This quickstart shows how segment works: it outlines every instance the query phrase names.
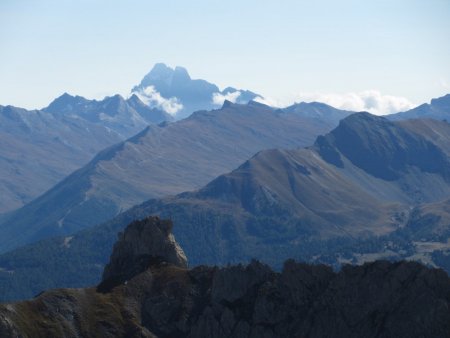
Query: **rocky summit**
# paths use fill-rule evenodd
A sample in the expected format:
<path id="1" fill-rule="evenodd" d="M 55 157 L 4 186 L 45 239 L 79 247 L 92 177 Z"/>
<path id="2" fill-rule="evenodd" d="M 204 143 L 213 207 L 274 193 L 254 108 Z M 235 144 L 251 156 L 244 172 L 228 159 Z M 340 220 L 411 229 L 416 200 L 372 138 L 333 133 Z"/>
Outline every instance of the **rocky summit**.
<path id="1" fill-rule="evenodd" d="M 188 269 L 186 257 L 171 233 L 172 222 L 152 217 L 130 224 L 116 243 L 109 263 L 105 269 L 102 282 L 97 288 L 49 290 L 28 301 L 0 305 L 0 337 L 450 337 L 450 279 L 443 270 L 427 268 L 417 263 L 379 261 L 358 266 L 345 266 L 339 273 L 324 265 L 310 265 L 287 260 L 281 272 L 275 272 L 265 264 L 255 261 L 246 266 L 209 267 L 205 266 Z"/>

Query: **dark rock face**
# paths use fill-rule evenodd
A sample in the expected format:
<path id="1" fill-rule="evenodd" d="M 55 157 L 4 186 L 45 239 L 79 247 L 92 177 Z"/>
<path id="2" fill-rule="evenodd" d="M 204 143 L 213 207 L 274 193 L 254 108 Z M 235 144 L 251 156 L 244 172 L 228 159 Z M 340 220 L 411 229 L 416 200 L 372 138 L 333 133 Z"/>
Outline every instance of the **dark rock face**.
<path id="1" fill-rule="evenodd" d="M 171 221 L 162 221 L 155 217 L 131 223 L 115 245 L 111 260 L 105 270 L 103 283 L 97 289 L 62 289 L 45 292 L 31 301 L 0 305 L 0 337 L 193 337 L 413 337 L 450 337 L 450 278 L 441 270 L 427 268 L 417 263 L 379 261 L 359 266 L 346 266 L 337 274 L 328 266 L 298 263 L 292 260 L 286 261 L 281 272 L 274 272 L 266 265 L 253 260 L 248 266 L 239 265 L 221 268 L 202 266 L 190 270 L 186 269 L 186 258 L 171 234 Z"/>
<path id="2" fill-rule="evenodd" d="M 166 262 L 182 268 L 187 268 L 187 260 L 183 251 L 175 240 L 171 232 L 173 224 L 170 220 L 161 220 L 156 217 L 149 217 L 141 221 L 135 221 L 128 226 L 124 233 L 120 233 L 118 242 L 115 245 L 111 256 L 110 263 L 106 265 L 99 290 L 106 290 L 116 285 L 121 284 L 149 268 L 150 264 L 155 264 L 161 262 Z"/>
<path id="3" fill-rule="evenodd" d="M 160 294 L 151 296 L 144 303 L 142 316 L 144 326 L 161 337 L 348 337 L 448 337 L 450 333 L 450 313 L 448 309 L 450 298 L 450 286 L 448 278 L 442 271 L 428 269 L 416 263 L 391 263 L 382 261 L 358 267 L 347 267 L 337 274 L 326 266 L 313 266 L 287 261 L 281 273 L 275 273 L 261 263 L 253 262 L 248 266 L 237 266 L 221 269 L 199 267 L 188 272 L 191 285 L 185 292 L 177 288 L 178 296 L 174 292 L 173 285 L 168 284 Z"/>

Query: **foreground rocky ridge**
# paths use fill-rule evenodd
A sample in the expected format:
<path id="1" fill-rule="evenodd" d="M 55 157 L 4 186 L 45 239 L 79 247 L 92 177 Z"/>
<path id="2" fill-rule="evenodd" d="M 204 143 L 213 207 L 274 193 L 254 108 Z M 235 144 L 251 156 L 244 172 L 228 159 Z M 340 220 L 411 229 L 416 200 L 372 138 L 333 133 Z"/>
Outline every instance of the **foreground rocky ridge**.
<path id="1" fill-rule="evenodd" d="M 105 272 L 103 282 L 96 288 L 51 290 L 32 300 L 0 306 L 0 337 L 266 337 L 334 337 L 450 337 L 450 278 L 441 270 L 427 268 L 417 263 L 409 262 L 392 263 L 380 261 L 359 266 L 345 266 L 338 274 L 325 265 L 312 266 L 288 260 L 280 273 L 272 271 L 268 266 L 253 260 L 248 266 L 239 265 L 221 268 L 201 266 L 190 270 L 186 268 L 186 259 L 171 235 L 171 223 L 155 217 L 131 224 L 119 238 Z M 113 276 L 127 277 L 110 284 Z"/>

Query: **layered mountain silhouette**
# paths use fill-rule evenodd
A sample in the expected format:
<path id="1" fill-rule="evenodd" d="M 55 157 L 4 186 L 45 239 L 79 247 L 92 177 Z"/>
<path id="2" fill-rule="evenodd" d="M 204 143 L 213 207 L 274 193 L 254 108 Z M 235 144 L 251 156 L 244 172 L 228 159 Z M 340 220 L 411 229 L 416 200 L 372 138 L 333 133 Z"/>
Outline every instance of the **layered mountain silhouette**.
<path id="1" fill-rule="evenodd" d="M 87 99 L 65 93 L 56 99 L 47 107 L 40 110 L 29 111 L 11 106 L 0 106 L 0 193 L 0 214 L 19 208 L 44 192 L 66 176 L 86 163 L 102 149 L 131 137 L 150 124 L 173 120 L 173 113 L 179 119 L 185 117 L 198 110 L 209 110 L 220 107 L 225 99 L 229 98 L 237 103 L 246 103 L 260 96 L 252 92 L 228 87 L 221 91 L 217 86 L 204 80 L 192 80 L 186 69 L 179 67 L 172 69 L 161 63 L 156 65 L 133 90 L 134 94 L 128 99 L 115 95 L 100 101 Z M 175 103 L 175 110 L 169 107 Z M 145 103 L 138 98 L 145 99 Z"/>
<path id="2" fill-rule="evenodd" d="M 107 220 L 132 206 L 151 198 L 159 197 L 201 187 L 215 177 L 234 168 L 258 151 L 268 148 L 291 148 L 311 144 L 316 136 L 331 129 L 334 125 L 333 120 L 304 117 L 302 113 L 282 110 L 276 110 L 253 101 L 246 105 L 231 104 L 228 100 L 220 110 L 197 112 L 188 118 L 174 123 L 152 125 L 126 141 L 115 145 L 101 152 L 89 163 L 66 178 L 44 194 L 22 208 L 9 215 L 0 225 L 0 250 L 3 251 L 44 238 L 60 234 L 68 234 Z M 349 112 L 337 110 L 325 105 L 322 109 L 346 116 Z"/>
<path id="3" fill-rule="evenodd" d="M 185 68 L 177 66 L 174 69 L 167 66 L 163 63 L 156 63 L 152 69 L 132 91 L 147 100 L 150 105 L 154 105 L 168 109 L 172 109 L 178 119 L 183 118 L 198 110 L 209 110 L 220 107 L 225 98 L 233 98 L 233 102 L 241 104 L 245 104 L 254 99 L 262 96 L 247 90 L 239 90 L 232 87 L 227 87 L 222 91 L 215 85 L 205 80 L 199 79 L 192 79 Z"/>
<path id="4" fill-rule="evenodd" d="M 188 269 L 186 256 L 171 233 L 172 221 L 151 217 L 131 223 L 119 237 L 97 288 L 49 290 L 28 301 L 0 305 L 0 336 L 5 337 L 40 336 L 45 337 L 253 337 L 416 337 L 448 337 L 450 330 L 450 278 L 441 270 L 428 268 L 413 262 L 392 263 L 379 261 L 361 266 L 345 266 L 339 273 L 324 265 L 308 265 L 289 260 L 285 262 L 281 271 L 277 273 L 263 263 L 252 261 L 248 266 L 238 265 L 220 268 L 204 266 Z"/>
<path id="5" fill-rule="evenodd" d="M 49 286 L 76 286 L 92 284 L 98 279 L 115 239 L 115 234 L 132 221 L 154 215 L 171 218 L 178 225 L 173 231 L 189 257 L 191 265 L 204 264 L 223 264 L 246 261 L 256 257 L 278 268 L 286 258 L 291 258 L 338 265 L 346 262 L 361 263 L 379 258 L 420 260 L 433 266 L 449 267 L 448 260 L 450 229 L 445 221 L 449 219 L 448 199 L 450 195 L 450 159 L 447 147 L 450 136 L 450 123 L 434 120 L 414 120 L 394 122 L 366 113 L 356 113 L 342 120 L 337 128 L 324 136 L 319 136 L 313 146 L 302 149 L 281 150 L 277 149 L 261 151 L 232 172 L 218 177 L 199 190 L 160 199 L 150 200 L 121 214 L 111 221 L 69 236 L 52 239 L 21 248 L 0 256 L 0 267 L 14 274 L 1 273 L 3 292 L 17 297 L 20 292 L 29 292 L 29 284 L 18 281 L 38 266 L 33 275 L 35 292 Z M 52 271 L 41 279 L 37 278 L 41 271 Z M 70 279 L 66 273 L 70 266 Z"/>
<path id="6" fill-rule="evenodd" d="M 338 238 L 351 240 L 383 236 L 404 228 L 410 219 L 412 208 L 422 204 L 437 202 L 450 197 L 450 159 L 447 153 L 432 141 L 434 132 L 443 128 L 447 131 L 441 135 L 447 142 L 450 135 L 450 124 L 433 120 L 417 121 L 418 125 L 427 124 L 428 128 L 424 135 L 417 133 L 414 121 L 393 123 L 384 118 L 364 113 L 359 113 L 343 119 L 338 127 L 324 137 L 319 136 L 313 147 L 295 150 L 272 150 L 262 151 L 231 173 L 219 177 L 198 191 L 158 200 L 148 201 L 136 209 L 139 214 L 157 214 L 170 217 L 181 225 L 174 231 L 194 264 L 201 263 L 222 264 L 256 258 L 261 259 L 275 266 L 290 255 L 301 258 L 301 253 L 308 245 Z"/>
<path id="7" fill-rule="evenodd" d="M 20 207 L 47 190 L 63 178 L 89 161 L 93 156 L 106 147 L 121 141 L 137 133 L 151 123 L 158 123 L 171 119 L 170 115 L 155 109 L 151 109 L 134 96 L 127 100 L 117 95 L 113 97 L 108 97 L 101 101 L 89 100 L 81 97 L 64 94 L 51 103 L 47 108 L 31 111 L 10 106 L 0 106 L 0 213 L 10 211 Z"/>

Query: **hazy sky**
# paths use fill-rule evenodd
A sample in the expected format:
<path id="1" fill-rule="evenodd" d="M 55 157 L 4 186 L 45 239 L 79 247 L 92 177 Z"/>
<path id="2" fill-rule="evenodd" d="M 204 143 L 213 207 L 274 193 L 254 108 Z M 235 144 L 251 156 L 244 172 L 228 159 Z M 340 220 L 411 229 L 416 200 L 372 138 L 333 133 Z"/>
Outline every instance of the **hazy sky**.
<path id="1" fill-rule="evenodd" d="M 193 78 L 202 78 L 217 84 L 222 88 L 229 85 L 258 92 L 280 105 L 302 99 L 319 99 L 342 106 L 343 102 L 375 96 L 385 103 L 399 106 L 425 102 L 450 92 L 450 0 L 328 1 L 213 1 L 184 1 L 40 0 L 0 0 L 0 103 L 32 108 L 43 108 L 54 98 L 65 92 L 92 98 L 99 98 L 116 93 L 128 95 L 132 86 L 138 83 L 156 62 L 164 62 L 171 66 L 180 65 L 186 67 Z"/>

